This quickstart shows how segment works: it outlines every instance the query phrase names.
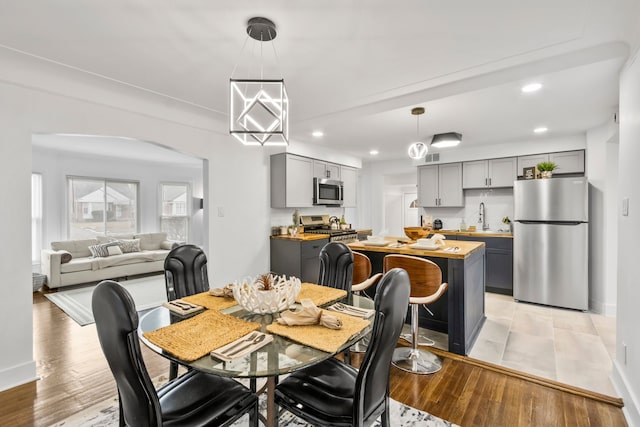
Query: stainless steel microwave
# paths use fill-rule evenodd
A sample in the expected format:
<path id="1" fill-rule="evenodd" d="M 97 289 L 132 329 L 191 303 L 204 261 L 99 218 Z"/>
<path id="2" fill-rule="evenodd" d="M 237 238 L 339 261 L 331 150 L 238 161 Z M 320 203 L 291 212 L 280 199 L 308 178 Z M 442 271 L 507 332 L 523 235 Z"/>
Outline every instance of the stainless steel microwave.
<path id="1" fill-rule="evenodd" d="M 313 182 L 314 186 L 313 197 L 313 205 L 340 206 L 343 204 L 343 181 L 319 178 L 314 178 Z"/>

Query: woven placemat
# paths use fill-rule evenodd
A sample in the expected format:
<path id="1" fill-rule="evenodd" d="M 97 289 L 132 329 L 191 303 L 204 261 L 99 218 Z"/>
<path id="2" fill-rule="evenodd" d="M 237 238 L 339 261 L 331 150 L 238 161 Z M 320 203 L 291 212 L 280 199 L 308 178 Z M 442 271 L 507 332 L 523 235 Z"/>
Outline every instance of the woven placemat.
<path id="1" fill-rule="evenodd" d="M 321 306 L 331 302 L 339 300 L 343 298 L 347 295 L 347 291 L 309 283 L 302 283 L 300 292 L 296 300 L 299 304 L 301 300 L 307 298 L 312 300 L 316 306 Z"/>
<path id="2" fill-rule="evenodd" d="M 219 297 L 213 296 L 207 292 L 201 293 L 182 298 L 184 300 L 190 303 L 202 306 L 210 310 L 216 310 L 218 311 L 237 305 L 235 299 L 227 297 Z"/>
<path id="3" fill-rule="evenodd" d="M 342 320 L 343 324 L 342 329 L 336 330 L 317 325 L 289 326 L 280 324 L 275 322 L 267 326 L 267 331 L 273 334 L 283 336 L 302 344 L 324 351 L 331 353 L 335 353 L 355 334 L 360 332 L 370 324 L 371 321 L 339 313 L 322 310 L 326 313 L 335 316 Z"/>
<path id="4" fill-rule="evenodd" d="M 143 334 L 149 341 L 178 358 L 187 362 L 196 360 L 208 354 L 213 350 L 232 342 L 241 337 L 259 328 L 261 324 L 250 322 L 212 310 L 208 310 L 203 313 L 180 322 Z"/>

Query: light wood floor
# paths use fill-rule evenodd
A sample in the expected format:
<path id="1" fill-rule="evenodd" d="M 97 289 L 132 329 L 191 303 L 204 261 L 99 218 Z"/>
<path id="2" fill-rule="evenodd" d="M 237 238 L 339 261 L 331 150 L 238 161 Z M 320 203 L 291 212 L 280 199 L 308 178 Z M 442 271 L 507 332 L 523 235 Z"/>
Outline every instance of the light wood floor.
<path id="1" fill-rule="evenodd" d="M 391 372 L 391 396 L 397 400 L 463 426 L 626 426 L 619 400 L 605 396 L 588 393 L 550 381 L 530 377 L 489 364 L 443 352 L 437 352 L 445 356 L 443 369 L 434 375 L 424 376 L 411 375 L 393 368 Z M 48 426 L 116 394 L 115 385 L 100 348 L 93 324 L 82 328 L 39 293 L 35 293 L 33 307 L 35 356 L 41 380 L 0 393 L 0 426 Z M 168 372 L 168 361 L 143 347 L 147 367 L 152 377 Z"/>

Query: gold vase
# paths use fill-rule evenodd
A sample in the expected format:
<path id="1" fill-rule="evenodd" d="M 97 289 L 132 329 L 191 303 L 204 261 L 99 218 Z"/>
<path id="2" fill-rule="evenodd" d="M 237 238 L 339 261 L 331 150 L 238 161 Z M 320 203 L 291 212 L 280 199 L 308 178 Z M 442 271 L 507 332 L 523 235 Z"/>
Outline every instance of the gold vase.
<path id="1" fill-rule="evenodd" d="M 540 176 L 544 179 L 551 178 L 552 176 L 552 171 L 541 171 Z"/>

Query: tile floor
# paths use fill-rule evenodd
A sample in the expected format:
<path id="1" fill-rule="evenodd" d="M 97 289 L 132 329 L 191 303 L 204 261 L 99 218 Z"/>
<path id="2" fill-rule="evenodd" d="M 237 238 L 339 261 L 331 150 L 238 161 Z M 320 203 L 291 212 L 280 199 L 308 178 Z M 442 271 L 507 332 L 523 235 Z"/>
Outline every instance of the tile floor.
<path id="1" fill-rule="evenodd" d="M 612 360 L 615 356 L 615 318 L 596 314 L 524 303 L 516 303 L 511 296 L 486 293 L 485 298 L 486 321 L 469 355 L 474 358 L 561 382 L 567 384 L 611 396 L 617 396 L 609 378 L 612 370 Z M 427 336 L 435 340 L 437 348 L 447 348 L 446 334 L 429 331 Z"/>

